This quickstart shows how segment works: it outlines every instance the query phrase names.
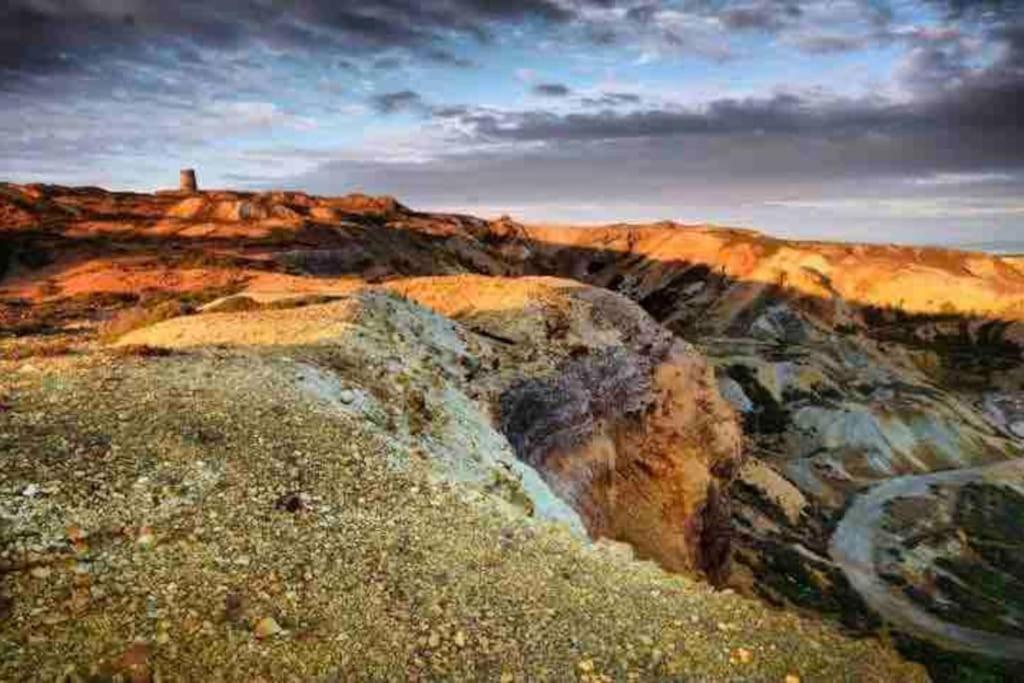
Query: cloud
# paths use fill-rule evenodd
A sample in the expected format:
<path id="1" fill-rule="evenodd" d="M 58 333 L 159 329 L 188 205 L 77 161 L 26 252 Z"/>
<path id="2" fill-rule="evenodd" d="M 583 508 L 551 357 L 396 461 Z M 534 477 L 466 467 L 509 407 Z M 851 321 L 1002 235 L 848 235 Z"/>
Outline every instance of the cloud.
<path id="1" fill-rule="evenodd" d="M 727 9 L 721 13 L 720 20 L 727 28 L 744 30 L 748 29 L 767 30 L 777 30 L 800 16 L 801 12 L 799 4 L 792 2 L 763 2 L 755 4 Z"/>
<path id="2" fill-rule="evenodd" d="M 611 110 L 558 112 L 541 109 L 506 112 L 469 112 L 463 122 L 479 139 L 550 143 L 569 141 L 605 142 L 629 139 L 678 138 L 701 136 L 756 136 L 761 139 L 800 136 L 832 145 L 837 143 L 850 144 L 850 159 L 862 158 L 866 153 L 915 158 L 925 153 L 916 146 L 927 145 L 933 158 L 944 161 L 942 170 L 973 170 L 978 163 L 999 163 L 1014 167 L 1024 166 L 1024 126 L 1019 125 L 1024 118 L 1024 24 L 993 28 L 991 47 L 997 48 L 998 58 L 982 67 L 971 64 L 972 53 L 955 40 L 951 46 L 931 45 L 911 50 L 901 70 L 902 82 L 908 86 L 910 97 L 865 96 L 857 98 L 780 92 L 773 95 L 714 99 L 695 106 L 650 106 L 625 112 Z M 614 96 L 584 100 L 586 105 L 613 104 Z"/>
<path id="3" fill-rule="evenodd" d="M 532 86 L 532 92 L 538 95 L 549 97 L 565 97 L 571 93 L 571 89 L 567 85 L 556 83 L 540 83 Z"/>
<path id="4" fill-rule="evenodd" d="M 1010 183 L 1018 179 L 1009 173 L 987 172 L 977 173 L 936 173 L 921 177 L 910 179 L 913 184 L 921 186 L 959 186 Z"/>
<path id="5" fill-rule="evenodd" d="M 647 2 L 629 8 L 624 15 L 627 19 L 639 24 L 649 24 L 655 18 L 659 11 L 657 3 L 651 2 Z"/>
<path id="6" fill-rule="evenodd" d="M 435 64 L 466 68 L 474 61 L 462 53 L 470 46 L 504 39 L 516 23 L 562 31 L 559 40 L 612 45 L 649 60 L 676 53 L 688 53 L 719 61 L 733 57 L 732 35 L 757 32 L 786 34 L 792 43 L 814 55 L 849 50 L 874 41 L 891 40 L 881 29 L 891 17 L 890 0 L 686 0 L 680 3 L 639 0 L 393 0 L 372 4 L 357 0 L 299 0 L 275 3 L 264 0 L 178 0 L 174 2 L 71 0 L 6 0 L 0 7 L 0 93 L 24 86 L 34 76 L 57 73 L 87 75 L 102 80 L 101 72 L 132 65 L 159 66 L 173 54 L 179 64 L 203 59 L 210 53 L 263 49 L 297 58 L 316 59 L 351 67 L 362 59 L 383 58 L 383 64 L 398 64 L 394 51 Z M 953 15 L 978 14 L 957 0 L 933 1 Z M 1012 2 L 992 0 L 987 6 L 1009 6 Z"/>
<path id="7" fill-rule="evenodd" d="M 814 55 L 824 55 L 854 51 L 866 48 L 870 43 L 870 39 L 860 36 L 841 35 L 831 34 L 798 35 L 794 40 L 794 44 L 803 52 Z"/>
<path id="8" fill-rule="evenodd" d="M 638 94 L 623 92 L 604 92 L 597 96 L 585 97 L 580 100 L 581 104 L 588 107 L 611 107 L 634 104 L 639 104 L 642 99 Z"/>
<path id="9" fill-rule="evenodd" d="M 765 202 L 766 206 L 813 210 L 817 211 L 863 215 L 868 212 L 880 215 L 901 218 L 913 217 L 918 218 L 960 219 L 969 218 L 1004 217 L 1017 217 L 1024 216 L 1024 202 L 1007 197 L 994 200 L 980 200 L 975 198 L 951 197 L 940 196 L 925 198 L 893 198 L 879 199 L 867 208 L 863 199 L 835 198 Z"/>
<path id="10" fill-rule="evenodd" d="M 826 144 L 818 140 L 715 136 L 684 139 L 630 139 L 598 144 L 582 140 L 510 150 L 443 151 L 427 160 L 383 162 L 374 159 L 329 161 L 285 183 L 290 186 L 328 194 L 351 190 L 395 194 L 416 208 L 470 211 L 491 216 L 510 211 L 518 219 L 599 222 L 669 219 L 748 226 L 789 235 L 882 241 L 925 241 L 930 243 L 1019 237 L 1024 218 L 1020 210 L 1024 184 L 1020 179 L 995 187 L 985 197 L 948 197 L 951 186 L 921 186 L 898 182 L 916 167 L 930 167 L 935 158 L 906 159 L 894 154 L 888 158 L 848 159 L 856 144 Z M 876 153 L 891 146 L 877 145 Z"/>
<path id="11" fill-rule="evenodd" d="M 466 106 L 434 110 L 434 120 L 444 124 L 432 150 L 415 161 L 331 160 L 296 178 L 294 184 L 329 193 L 345 186 L 399 194 L 415 205 L 446 208 L 517 205 L 537 218 L 588 219 L 613 217 L 710 219 L 766 227 L 826 225 L 853 239 L 871 239 L 875 229 L 885 241 L 893 238 L 893 224 L 922 240 L 969 238 L 972 230 L 988 236 L 1010 237 L 1024 225 L 1019 197 L 1024 195 L 1024 80 L 1021 69 L 1024 31 L 1001 25 L 991 28 L 994 59 L 981 67 L 969 60 L 956 61 L 956 79 L 945 88 L 910 90 L 900 96 L 841 97 L 824 93 L 783 92 L 762 96 L 719 98 L 688 106 L 655 103 L 631 93 L 608 92 L 574 99 L 583 108 L 572 111 L 537 109 L 518 111 Z M 928 42 L 948 46 L 961 40 L 956 33 L 928 36 Z M 589 211 L 561 215 L 559 207 L 592 207 Z M 901 76 L 911 81 L 922 76 L 926 64 Z"/>
<path id="12" fill-rule="evenodd" d="M 466 118 L 481 138 L 528 141 L 605 140 L 671 137 L 689 135 L 779 134 L 856 133 L 915 124 L 917 120 L 901 107 L 868 100 L 834 100 L 822 103 L 791 94 L 777 94 L 768 98 L 718 99 L 695 108 L 650 108 L 624 113 L 608 111 L 563 114 L 542 110 L 475 115 Z"/>
<path id="13" fill-rule="evenodd" d="M 375 4 L 352 0 L 301 0 L 285 3 L 233 0 L 211 3 L 204 0 L 178 0 L 174 2 L 67 0 L 58 3 L 35 0 L 7 0 L 0 8 L 0 70 L 7 71 L 9 78 L 35 73 L 87 70 L 96 63 L 113 59 L 150 60 L 163 48 L 235 49 L 255 44 L 297 51 L 335 52 L 339 57 L 398 48 L 409 50 L 435 61 L 463 65 L 466 61 L 443 48 L 448 36 L 461 35 L 487 41 L 496 22 L 531 20 L 560 24 L 572 20 L 576 10 L 557 0 L 447 0 L 435 3 L 422 3 L 417 0 L 394 0 Z M 573 7 L 591 4 L 586 1 L 573 3 Z"/>
<path id="14" fill-rule="evenodd" d="M 929 0 L 929 4 L 934 5 L 945 13 L 949 18 L 979 17 L 988 19 L 1013 17 L 1020 18 L 1022 10 L 1019 0 Z"/>
<path id="15" fill-rule="evenodd" d="M 371 99 L 371 105 L 379 112 L 385 114 L 395 113 L 401 111 L 418 110 L 426 107 L 420 94 L 411 90 L 402 90 L 375 95 Z"/>
<path id="16" fill-rule="evenodd" d="M 424 53 L 424 57 L 430 61 L 439 64 L 463 68 L 470 68 L 476 65 L 473 60 L 455 55 L 447 50 L 438 48 L 429 48 Z"/>

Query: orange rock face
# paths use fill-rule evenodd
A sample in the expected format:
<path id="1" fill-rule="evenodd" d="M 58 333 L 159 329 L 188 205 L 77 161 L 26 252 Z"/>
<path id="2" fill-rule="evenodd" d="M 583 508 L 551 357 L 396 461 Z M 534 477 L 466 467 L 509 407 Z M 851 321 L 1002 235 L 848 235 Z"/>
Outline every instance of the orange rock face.
<path id="1" fill-rule="evenodd" d="M 700 226 L 667 225 L 584 229 L 565 227 L 529 227 L 529 237 L 545 252 L 562 255 L 562 268 L 571 256 L 585 270 L 588 262 L 612 262 L 630 255 L 643 260 L 636 291 L 654 291 L 682 270 L 699 265 L 709 266 L 712 271 L 737 283 L 779 287 L 791 298 L 812 297 L 828 303 L 838 298 L 851 305 L 898 308 L 910 314 L 933 314 L 951 312 L 1008 319 L 1024 319 L 1021 294 L 1024 289 L 1024 274 L 1012 260 L 984 254 L 933 248 L 788 241 L 746 231 Z"/>
<path id="2" fill-rule="evenodd" d="M 503 279 L 465 276 L 453 278 L 422 278 L 388 284 L 406 296 L 451 317 L 530 350 L 504 352 L 500 365 L 507 370 L 475 379 L 493 399 L 499 424 L 520 458 L 536 468 L 552 488 L 580 514 L 591 536 L 628 542 L 640 557 L 654 559 L 670 570 L 702 574 L 718 582 L 727 574 L 730 554 L 728 488 L 742 460 L 740 431 L 733 411 L 719 395 L 711 367 L 692 347 L 666 333 L 638 306 L 619 296 L 567 281 L 548 278 Z"/>
<path id="3" fill-rule="evenodd" d="M 652 558 L 672 571 L 701 572 L 717 583 L 728 574 L 730 542 L 728 496 L 724 494 L 741 460 L 741 438 L 734 415 L 715 390 L 713 374 L 703 359 L 677 345 L 652 368 L 646 407 L 634 414 L 604 415 L 578 445 L 552 449 L 539 456 L 541 468 L 550 484 L 576 503 L 592 537 L 606 537 L 630 543 L 640 558 Z"/>

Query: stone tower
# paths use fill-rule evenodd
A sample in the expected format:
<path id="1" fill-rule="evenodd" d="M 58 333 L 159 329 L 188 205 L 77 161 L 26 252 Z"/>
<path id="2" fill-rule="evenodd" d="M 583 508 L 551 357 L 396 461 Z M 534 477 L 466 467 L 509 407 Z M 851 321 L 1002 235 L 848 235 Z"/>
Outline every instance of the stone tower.
<path id="1" fill-rule="evenodd" d="M 180 191 L 184 193 L 196 193 L 198 190 L 196 176 L 194 169 L 184 169 L 180 171 Z"/>

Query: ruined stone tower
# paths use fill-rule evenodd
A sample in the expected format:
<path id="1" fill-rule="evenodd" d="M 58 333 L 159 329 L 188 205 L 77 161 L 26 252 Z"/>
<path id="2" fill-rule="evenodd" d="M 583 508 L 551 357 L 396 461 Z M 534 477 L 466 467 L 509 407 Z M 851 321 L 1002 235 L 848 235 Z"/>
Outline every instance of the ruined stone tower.
<path id="1" fill-rule="evenodd" d="M 184 193 L 196 193 L 198 190 L 196 176 L 194 169 L 184 169 L 180 171 L 180 191 Z"/>

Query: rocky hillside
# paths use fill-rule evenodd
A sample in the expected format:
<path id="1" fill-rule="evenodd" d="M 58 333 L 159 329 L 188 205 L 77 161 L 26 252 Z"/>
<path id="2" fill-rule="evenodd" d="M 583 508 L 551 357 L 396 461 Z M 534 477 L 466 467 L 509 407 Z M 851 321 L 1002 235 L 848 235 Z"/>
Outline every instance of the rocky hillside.
<path id="1" fill-rule="evenodd" d="M 387 348 L 397 359 L 378 368 L 366 356 L 338 360 L 335 349 L 328 360 L 364 372 L 361 391 L 371 396 L 385 375 L 405 372 L 403 364 L 421 360 L 410 373 L 422 383 L 408 388 L 407 402 L 391 419 L 408 421 L 413 435 L 419 427 L 431 429 L 430 441 L 450 476 L 464 479 L 477 458 L 473 443 L 458 444 L 486 427 L 478 424 L 467 430 L 466 413 L 477 405 L 501 433 L 481 436 L 486 451 L 505 454 L 500 466 L 521 474 L 538 472 L 549 488 L 526 501 L 528 510 L 555 510 L 555 518 L 568 518 L 575 510 L 591 537 L 628 541 L 642 557 L 654 558 L 670 570 L 727 574 L 728 544 L 717 539 L 730 518 L 724 494 L 740 465 L 740 439 L 734 413 L 718 394 L 712 369 L 694 349 L 661 329 L 635 304 L 619 296 L 570 281 L 542 278 L 505 279 L 459 276 L 391 280 L 383 289 L 441 313 L 435 316 L 385 298 L 368 307 L 362 294 L 353 294 L 338 302 L 298 308 L 269 308 L 289 301 L 288 297 L 266 297 L 253 305 L 242 295 L 213 302 L 204 315 L 179 317 L 128 333 L 115 344 L 176 349 L 213 346 L 319 346 L 369 317 L 381 317 L 380 325 L 397 327 L 385 338 L 364 341 Z M 500 488 L 516 487 L 492 467 L 470 479 Z M 243 312 L 216 312 L 239 307 Z"/>
<path id="2" fill-rule="evenodd" d="M 295 671 L 301 677 L 371 670 L 388 677 L 580 677 L 672 676 L 765 680 L 906 680 L 917 674 L 872 640 L 848 641 L 831 630 L 726 593 L 710 593 L 687 577 L 706 579 L 758 599 L 837 619 L 865 634 L 880 623 L 829 549 L 833 530 L 856 495 L 883 480 L 1001 462 L 1024 454 L 1024 272 L 1012 260 L 944 250 L 789 242 L 746 231 L 668 224 L 573 229 L 416 212 L 387 197 L 318 198 L 299 193 L 126 194 L 95 189 L 0 185 L 1 437 L 13 460 L 3 475 L 7 673 L 138 667 L 183 675 L 226 664 L 226 649 L 243 643 L 249 673 Z M 902 564 L 903 586 L 924 586 L 912 564 Z"/>

